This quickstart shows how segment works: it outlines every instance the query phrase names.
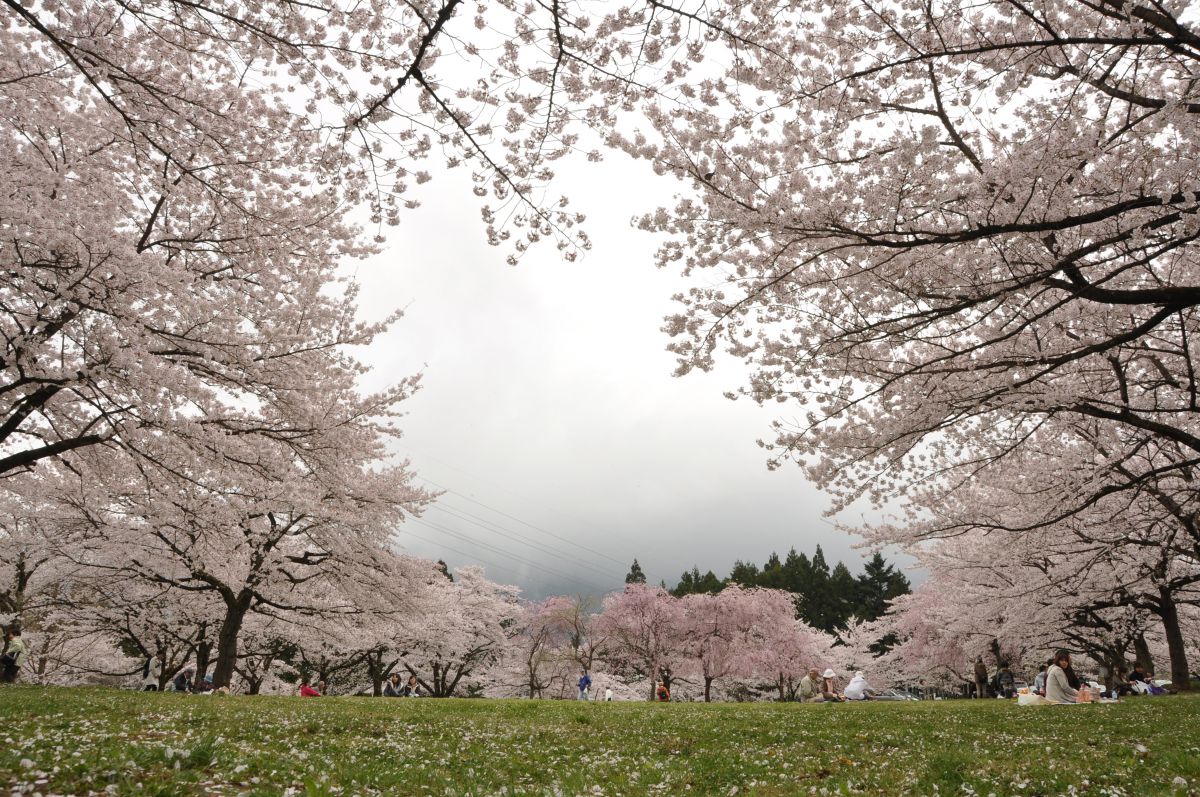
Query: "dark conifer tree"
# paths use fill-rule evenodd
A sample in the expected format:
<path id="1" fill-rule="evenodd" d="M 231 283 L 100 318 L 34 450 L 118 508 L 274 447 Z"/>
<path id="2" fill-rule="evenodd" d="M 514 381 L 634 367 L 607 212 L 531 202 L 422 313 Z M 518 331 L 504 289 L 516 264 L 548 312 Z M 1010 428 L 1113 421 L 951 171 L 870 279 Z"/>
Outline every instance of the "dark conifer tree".
<path id="1" fill-rule="evenodd" d="M 636 583 L 641 584 L 646 584 L 646 576 L 635 557 L 631 566 L 630 572 L 625 576 L 625 584 L 632 584 Z"/>

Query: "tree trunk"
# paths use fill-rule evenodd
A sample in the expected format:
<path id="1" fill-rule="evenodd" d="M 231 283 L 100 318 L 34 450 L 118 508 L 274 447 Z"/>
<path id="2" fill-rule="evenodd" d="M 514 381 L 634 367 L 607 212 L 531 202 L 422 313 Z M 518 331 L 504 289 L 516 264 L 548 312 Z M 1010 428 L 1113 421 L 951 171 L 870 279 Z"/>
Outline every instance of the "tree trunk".
<path id="1" fill-rule="evenodd" d="M 1177 691 L 1190 691 L 1190 674 L 1186 653 L 1186 645 L 1180 624 L 1177 607 L 1172 594 L 1168 589 L 1160 587 L 1160 615 L 1163 625 L 1169 653 L 1172 687 Z"/>
<path id="2" fill-rule="evenodd" d="M 704 682 L 704 699 L 706 703 L 711 702 L 711 685 L 713 678 L 705 675 Z"/>
<path id="3" fill-rule="evenodd" d="M 165 644 L 160 643 L 157 648 L 156 653 L 161 655 L 159 672 L 157 686 L 159 692 L 165 691 L 166 685 L 170 682 L 175 672 L 170 668 L 169 663 L 171 659 L 169 652 Z"/>
<path id="4" fill-rule="evenodd" d="M 238 652 L 238 640 L 245 616 L 251 604 L 252 596 L 248 590 L 243 590 L 235 599 L 226 598 L 226 613 L 219 631 L 217 642 L 218 653 L 213 674 L 213 688 L 230 687 Z"/>
<path id="5" fill-rule="evenodd" d="M 443 665 L 435 661 L 433 668 L 433 697 L 443 697 L 447 696 L 446 689 L 446 683 L 449 669 L 449 665 Z"/>
<path id="6" fill-rule="evenodd" d="M 1134 640 L 1135 662 L 1148 674 L 1154 674 L 1154 663 L 1147 643 L 1143 634 L 1139 633 Z"/>
<path id="7" fill-rule="evenodd" d="M 368 671 L 372 682 L 373 696 L 377 697 L 381 697 L 385 675 L 383 671 L 383 653 L 381 652 L 371 652 L 366 655 L 366 660 L 368 667 Z"/>
<path id="8" fill-rule="evenodd" d="M 1104 669 L 1105 687 L 1111 693 L 1115 686 L 1116 680 L 1116 671 L 1118 666 L 1120 666 L 1124 658 L 1123 651 L 1112 648 L 1105 649 L 1104 658 L 1102 665 Z"/>
<path id="9" fill-rule="evenodd" d="M 194 677 L 195 682 L 202 681 L 206 674 L 210 663 L 212 647 L 212 643 L 207 634 L 208 627 L 207 623 L 202 623 L 198 635 L 196 645 L 196 669 Z"/>

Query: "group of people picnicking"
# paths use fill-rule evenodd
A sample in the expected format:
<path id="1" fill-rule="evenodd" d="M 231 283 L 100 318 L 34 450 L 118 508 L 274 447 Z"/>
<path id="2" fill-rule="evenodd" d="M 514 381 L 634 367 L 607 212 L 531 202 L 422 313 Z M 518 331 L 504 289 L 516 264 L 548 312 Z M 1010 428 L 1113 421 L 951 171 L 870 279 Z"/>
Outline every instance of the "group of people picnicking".
<path id="1" fill-rule="evenodd" d="M 843 690 L 834 669 L 828 668 L 823 671 L 812 667 L 800 681 L 797 695 L 800 702 L 807 703 L 830 703 L 871 700 L 875 698 L 877 692 L 868 683 L 863 671 L 857 671 Z"/>
<path id="2" fill-rule="evenodd" d="M 1166 691 L 1154 683 L 1141 665 L 1137 663 L 1130 671 L 1119 665 L 1111 677 L 1112 686 L 1106 690 L 1094 690 L 1074 672 L 1069 651 L 1059 649 L 1040 669 L 1029 693 L 1049 703 L 1087 703 L 1100 698 L 1111 699 L 1138 694 L 1162 694 Z M 873 700 L 877 692 L 868 684 L 863 671 L 857 671 L 843 690 L 834 669 L 811 668 L 799 683 L 798 701 L 807 703 Z M 981 655 L 973 667 L 975 697 L 986 697 L 989 689 L 999 697 L 1010 698 L 1018 696 L 1017 682 L 1008 664 L 1002 661 L 994 677 L 990 675 Z M 28 650 L 21 637 L 20 627 L 12 626 L 6 632 L 3 648 L 0 652 L 0 682 L 11 683 L 16 680 L 28 656 Z M 193 680 L 195 670 L 188 668 L 179 672 L 168 685 L 173 691 L 196 694 L 228 693 L 228 688 L 214 689 L 212 674 Z M 416 676 L 411 674 L 405 682 L 400 672 L 392 672 L 382 688 L 382 697 L 421 697 L 422 691 Z M 142 669 L 142 691 L 159 691 L 164 661 L 160 655 L 148 658 Z M 657 672 L 653 693 L 656 700 L 666 702 L 671 700 L 672 673 L 669 667 L 663 665 Z M 301 697 L 322 697 L 326 690 L 325 681 L 318 681 L 314 686 L 303 680 L 297 688 Z M 579 700 L 591 700 L 592 679 L 587 669 L 583 669 L 577 683 Z M 613 700 L 612 689 L 606 686 L 602 700 Z"/>
<path id="3" fill-rule="evenodd" d="M 214 687 L 212 674 L 206 674 L 200 678 L 193 680 L 195 671 L 191 669 L 186 669 L 178 673 L 171 682 L 172 691 L 200 694 L 212 693 L 217 691 Z M 159 676 L 155 673 L 151 675 L 154 681 L 143 686 L 145 691 L 156 691 Z"/>
<path id="4" fill-rule="evenodd" d="M 1105 689 L 1095 689 L 1079 677 L 1072 666 L 1070 652 L 1061 648 L 1041 666 L 1028 694 L 1047 703 L 1065 704 L 1093 702 L 1100 699 L 1114 700 L 1120 697 L 1138 694 L 1154 695 L 1165 694 L 1165 690 L 1153 682 L 1140 663 L 1129 670 L 1123 665 L 1117 666 L 1110 679 L 1112 685 Z M 976 697 L 987 697 L 989 684 L 997 696 L 1005 698 L 1018 697 L 1015 679 L 1007 663 L 1002 662 L 995 676 L 990 678 L 981 655 L 974 664 L 974 691 Z"/>

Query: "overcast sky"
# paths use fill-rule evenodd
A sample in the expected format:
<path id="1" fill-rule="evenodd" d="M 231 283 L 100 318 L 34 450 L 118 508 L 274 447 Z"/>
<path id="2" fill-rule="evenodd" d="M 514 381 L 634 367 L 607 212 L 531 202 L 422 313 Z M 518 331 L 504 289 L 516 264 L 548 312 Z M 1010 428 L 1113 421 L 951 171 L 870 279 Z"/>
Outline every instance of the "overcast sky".
<path id="1" fill-rule="evenodd" d="M 552 245 L 534 248 L 516 268 L 505 265 L 506 250 L 487 247 L 476 202 L 465 184 L 442 176 L 419 195 L 424 206 L 405 214 L 400 228 L 389 230 L 385 254 L 357 267 L 365 313 L 376 318 L 398 307 L 407 308 L 404 320 L 367 356 L 381 382 L 423 370 L 423 388 L 409 403 L 402 450 L 429 486 L 448 491 L 421 519 L 406 524 L 400 538 L 407 551 L 458 565 L 482 563 L 492 579 L 521 586 L 528 596 L 618 589 L 635 556 L 652 582 L 674 586 L 683 570 L 696 565 L 724 577 L 738 557 L 761 564 L 772 551 L 824 549 L 831 562 L 842 559 L 857 573 L 862 553 L 822 515 L 828 501 L 795 467 L 768 473 L 758 439 L 770 436 L 769 422 L 781 409 L 725 399 L 722 392 L 740 385 L 744 371 L 736 362 L 708 374 L 673 377 L 675 363 L 660 328 L 683 279 L 653 266 L 656 238 L 629 227 L 632 215 L 668 201 L 679 185 L 650 176 L 645 167 L 614 153 L 602 164 L 575 163 L 562 170 L 556 187 L 587 215 L 593 249 L 575 263 L 563 262 Z"/>

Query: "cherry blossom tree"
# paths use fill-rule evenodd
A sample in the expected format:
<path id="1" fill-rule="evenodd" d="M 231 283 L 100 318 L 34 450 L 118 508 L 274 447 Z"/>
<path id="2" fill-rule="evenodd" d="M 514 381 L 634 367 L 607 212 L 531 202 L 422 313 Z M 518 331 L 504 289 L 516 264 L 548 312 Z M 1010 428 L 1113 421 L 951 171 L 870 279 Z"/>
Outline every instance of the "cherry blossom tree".
<path id="1" fill-rule="evenodd" d="M 518 252 L 539 238 L 555 238 L 568 254 L 588 244 L 571 230 L 579 219 L 560 202 L 539 201 L 546 166 L 572 143 L 560 133 L 570 116 L 553 103 L 555 81 L 508 82 L 531 71 L 516 48 L 506 48 L 495 73 L 446 75 L 470 87 L 445 85 L 437 67 L 448 25 L 461 0 L 376 10 L 340 3 L 282 3 L 268 11 L 229 3 L 205 5 L 153 0 L 113 8 L 94 3 L 8 3 L 0 45 L 0 109 L 5 119 L 0 161 L 9 189 L 0 198 L 0 257 L 6 268 L 0 373 L 0 473 L 99 444 L 140 452 L 165 430 L 205 447 L 250 429 L 299 445 L 304 428 L 249 425 L 238 408 L 286 403 L 293 387 L 309 378 L 305 354 L 368 341 L 380 327 L 354 321 L 352 288 L 334 291 L 338 261 L 375 252 L 376 245 L 346 220 L 350 210 L 365 203 L 377 222 L 395 222 L 411 180 L 426 182 L 429 172 L 410 168 L 441 148 L 448 166 L 476 163 L 475 191 L 500 203 L 483 209 L 491 238 L 498 244 L 518 228 L 526 234 L 510 242 Z M 500 97 L 510 110 L 504 136 L 470 120 Z M 286 313 L 272 324 L 280 310 L 302 312 L 318 333 L 300 334 Z M 493 13 L 524 20 L 521 10 L 502 3 Z M 549 116 L 533 118 L 545 93 L 551 95 Z"/>
<path id="2" fill-rule="evenodd" d="M 751 652 L 751 665 L 753 673 L 774 683 L 780 701 L 795 700 L 800 680 L 813 668 L 824 670 L 832 660 L 831 653 L 835 638 L 795 617 L 795 596 L 782 590 L 757 590 L 755 618 L 757 629 Z"/>
<path id="3" fill-rule="evenodd" d="M 1160 591 L 1152 584 L 1162 550 L 1157 546 L 1104 545 L 1074 527 L 1042 529 L 1014 541 L 1013 535 L 964 534 L 940 541 L 924 551 L 921 562 L 932 574 L 916 595 L 897 600 L 889 614 L 852 635 L 848 649 L 856 667 L 870 666 L 891 679 L 910 683 L 943 684 L 972 680 L 970 665 L 978 655 L 994 663 L 1031 664 L 1044 659 L 1051 650 L 1062 647 L 1084 652 L 1110 674 L 1148 638 L 1161 639 L 1165 652 L 1172 654 L 1154 603 Z M 885 635 L 896 643 L 881 654 L 872 641 Z M 1137 535 L 1117 518 L 1108 520 L 1120 533 Z M 1134 559 L 1136 552 L 1153 558 L 1149 562 Z M 1189 600 L 1186 590 L 1177 597 Z"/>
<path id="4" fill-rule="evenodd" d="M 561 686 L 569 683 L 576 664 L 571 644 L 576 603 L 568 596 L 552 596 L 539 602 L 523 604 L 515 626 L 516 630 L 507 641 L 504 657 L 510 661 L 515 681 L 520 683 L 520 694 L 530 698 L 540 697 L 557 683 Z"/>
<path id="5" fill-rule="evenodd" d="M 1200 568 L 1194 521 L 1195 494 L 1177 470 L 1167 464 L 1155 439 L 1143 436 L 1140 447 L 1113 457 L 1112 426 L 1094 423 L 1062 425 L 1050 420 L 1028 438 L 1022 449 L 992 461 L 979 462 L 971 481 L 951 487 L 924 484 L 909 492 L 914 506 L 928 508 L 907 514 L 903 523 L 868 530 L 874 542 L 918 543 L 912 550 L 935 571 L 1004 593 L 1008 601 L 1034 611 L 1022 593 L 1053 604 L 1054 625 L 1072 618 L 1071 625 L 1105 631 L 1104 617 L 1123 607 L 1140 616 L 1148 615 L 1161 624 L 1171 663 L 1172 679 L 1186 689 L 1189 670 L 1179 608 L 1195 600 Z M 1113 647 L 1110 658 L 1121 656 L 1127 641 Z M 972 594 L 965 583 L 961 595 Z M 929 549 L 930 540 L 943 541 Z M 969 598 L 977 606 L 982 598 Z"/>
<path id="6" fill-rule="evenodd" d="M 745 394 L 760 402 L 804 398 L 806 415 L 778 428 L 778 456 L 814 457 L 811 474 L 847 501 L 866 490 L 877 496 L 975 457 L 977 450 L 1013 443 L 1037 420 L 1056 413 L 1095 418 L 1172 440 L 1195 456 L 1199 451 L 1191 419 L 1194 282 L 1195 198 L 1186 177 L 1191 171 L 1190 125 L 1195 34 L 1174 7 L 1056 2 L 1033 9 L 999 0 L 980 4 L 819 7 L 732 2 L 690 13 L 675 7 L 629 16 L 630 28 L 658 15 L 689 18 L 692 27 L 663 28 L 669 44 L 707 46 L 730 57 L 717 75 L 680 65 L 675 88 L 682 101 L 650 111 L 655 133 L 624 137 L 626 147 L 693 187 L 676 208 L 645 217 L 643 225 L 673 237 L 659 252 L 662 264 L 682 261 L 688 274 L 722 277 L 681 296 L 685 309 L 670 325 L 682 368 L 711 367 L 720 347 L 754 368 Z"/>
<path id="7" fill-rule="evenodd" d="M 450 581 L 439 574 L 429 580 L 428 612 L 422 617 L 422 622 L 397 641 L 404 669 L 416 677 L 424 692 L 435 697 L 452 697 L 473 676 L 480 675 L 501 656 L 509 636 L 515 632 L 521 610 L 517 597 L 519 591 L 516 587 L 497 584 L 486 579 L 482 568 L 471 566 L 455 570 L 456 580 Z"/>
<path id="8" fill-rule="evenodd" d="M 603 611 L 596 624 L 605 637 L 604 657 L 614 671 L 627 677 L 642 678 L 649 680 L 648 699 L 654 700 L 654 682 L 662 666 L 671 667 L 683 659 L 684 617 L 680 602 L 661 587 L 630 582 L 621 592 L 610 593 L 603 601 Z"/>
<path id="9" fill-rule="evenodd" d="M 1185 486 L 1200 454 L 1196 407 L 1197 203 L 1192 119 L 1200 107 L 1192 77 L 1199 39 L 1181 4 L 1051 2 L 1034 8 L 999 0 L 977 4 L 841 6 L 736 2 L 699 6 L 667 5 L 619 14 L 619 32 L 655 37 L 648 57 L 670 65 L 669 84 L 647 97 L 649 125 L 624 125 L 614 116 L 610 139 L 685 185 L 677 206 L 644 216 L 642 226 L 667 237 L 658 259 L 695 279 L 668 327 L 682 370 L 713 367 L 721 350 L 752 368 L 743 394 L 756 401 L 798 402 L 804 408 L 776 427 L 773 464 L 792 457 L 835 496 L 835 510 L 864 495 L 880 503 L 903 494 L 916 518 L 952 491 L 979 480 L 989 464 L 1034 447 L 1042 454 L 1083 434 L 1104 462 L 1067 481 L 1077 491 L 1050 507 L 1081 512 L 1113 492 L 1151 493 L 1176 526 L 1145 540 L 1167 552 L 1195 528 Z M 1186 683 L 1171 596 L 1158 598 L 1181 689 Z"/>
<path id="10" fill-rule="evenodd" d="M 702 681 L 705 702 L 711 702 L 712 683 L 726 677 L 747 677 L 757 673 L 767 647 L 781 636 L 778 629 L 796 625 L 793 597 L 782 590 L 748 589 L 732 583 L 715 595 L 703 593 L 686 595 L 680 601 L 683 624 L 684 649 Z"/>

